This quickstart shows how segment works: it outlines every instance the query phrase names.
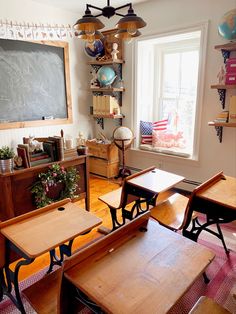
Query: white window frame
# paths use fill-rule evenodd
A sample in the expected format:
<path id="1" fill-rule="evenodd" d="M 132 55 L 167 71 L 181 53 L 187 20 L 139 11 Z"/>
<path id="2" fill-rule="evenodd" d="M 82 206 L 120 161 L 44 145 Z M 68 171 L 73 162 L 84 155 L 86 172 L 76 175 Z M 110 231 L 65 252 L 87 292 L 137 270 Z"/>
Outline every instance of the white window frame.
<path id="1" fill-rule="evenodd" d="M 133 65 L 133 73 L 134 77 L 133 86 L 133 127 L 136 137 L 134 143 L 134 149 L 143 152 L 147 151 L 139 149 L 140 141 L 140 127 L 138 118 L 137 105 L 137 84 L 138 62 L 138 45 L 139 41 L 143 41 L 157 38 L 162 37 L 197 31 L 201 31 L 200 47 L 199 52 L 199 68 L 198 83 L 196 103 L 196 108 L 195 123 L 193 143 L 193 155 L 186 159 L 195 160 L 199 160 L 199 148 L 200 144 L 199 142 L 200 136 L 201 120 L 202 108 L 204 89 L 205 65 L 206 56 L 207 48 L 207 44 L 208 22 L 203 22 L 190 26 L 184 27 L 180 29 L 173 31 L 164 32 L 150 35 L 142 36 L 136 39 L 134 44 L 133 55 L 134 64 Z M 171 154 L 158 152 L 150 150 L 153 154 L 160 155 L 164 156 L 181 158 L 181 154 Z"/>

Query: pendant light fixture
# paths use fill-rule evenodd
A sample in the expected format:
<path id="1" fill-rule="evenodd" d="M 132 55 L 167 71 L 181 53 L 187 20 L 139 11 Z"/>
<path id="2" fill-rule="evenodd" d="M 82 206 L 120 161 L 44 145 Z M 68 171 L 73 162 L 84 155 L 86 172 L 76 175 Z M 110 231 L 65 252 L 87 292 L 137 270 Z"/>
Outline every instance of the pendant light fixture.
<path id="1" fill-rule="evenodd" d="M 146 22 L 142 18 L 137 16 L 134 12 L 132 5 L 132 3 L 125 4 L 116 8 L 112 7 L 109 0 L 107 0 L 107 4 L 104 8 L 100 8 L 96 6 L 90 4 L 86 4 L 86 8 L 85 15 L 75 23 L 74 28 L 80 31 L 77 38 L 84 39 L 90 41 L 98 39 L 103 35 L 97 30 L 99 30 L 106 26 L 98 19 L 99 16 L 103 16 L 107 18 L 111 18 L 112 16 L 117 15 L 123 17 L 116 23 L 117 32 L 115 37 L 125 39 L 131 39 L 129 38 L 140 36 L 141 34 L 138 29 L 146 26 Z M 129 6 L 128 13 L 125 15 L 121 14 L 116 11 L 118 11 Z M 96 15 L 92 15 L 90 8 L 95 9 L 102 12 Z"/>

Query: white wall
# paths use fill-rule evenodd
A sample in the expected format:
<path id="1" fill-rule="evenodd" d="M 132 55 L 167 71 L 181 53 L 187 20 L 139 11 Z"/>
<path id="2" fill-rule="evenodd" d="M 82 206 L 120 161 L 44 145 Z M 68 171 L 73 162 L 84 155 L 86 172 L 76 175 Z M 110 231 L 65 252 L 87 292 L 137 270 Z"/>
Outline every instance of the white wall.
<path id="1" fill-rule="evenodd" d="M 236 7 L 236 0 L 224 0 L 159 0 L 135 6 L 137 13 L 147 22 L 147 26 L 141 30 L 143 34 L 152 34 L 175 30 L 177 28 L 189 26 L 200 22 L 209 21 L 206 65 L 205 70 L 204 91 L 202 109 L 200 137 L 199 161 L 195 162 L 172 157 L 163 156 L 152 153 L 141 152 L 136 150 L 129 150 L 127 153 L 127 165 L 138 168 L 144 168 L 151 165 L 155 165 L 165 170 L 174 172 L 183 175 L 188 179 L 198 181 L 202 181 L 222 169 L 227 175 L 236 176 L 236 128 L 223 128 L 223 143 L 219 143 L 214 127 L 208 127 L 208 121 L 211 121 L 222 109 L 218 95 L 217 90 L 211 89 L 210 85 L 217 83 L 217 74 L 223 62 L 222 54 L 213 48 L 215 45 L 227 43 L 218 33 L 217 26 L 223 14 Z M 123 111 L 127 115 L 123 122 L 127 126 L 132 126 L 132 118 L 133 114 L 132 101 L 132 83 L 134 82 L 133 69 L 133 56 L 130 44 L 125 47 L 125 59 L 126 63 L 124 69 L 126 90 L 123 100 Z M 228 96 L 225 104 L 228 105 Z M 232 92 L 236 95 L 236 90 Z"/>
<path id="2" fill-rule="evenodd" d="M 11 145 L 12 147 L 16 147 L 17 143 L 22 143 L 23 136 L 28 137 L 29 134 L 33 134 L 37 137 L 46 137 L 52 135 L 60 135 L 60 129 L 64 130 L 65 135 L 69 134 L 75 138 L 78 137 L 79 131 L 82 131 L 86 137 L 92 136 L 92 131 L 93 121 L 89 115 L 88 82 L 88 76 L 89 66 L 87 65 L 88 57 L 85 55 L 83 47 L 83 42 L 75 38 L 69 40 L 70 66 L 71 91 L 72 99 L 73 124 L 54 126 L 46 126 L 35 128 L 12 129 L 6 130 L 0 130 L 0 146 L 5 145 Z M 39 4 L 30 0 L 13 0 L 3 1 L 0 1 L 0 20 L 4 21 L 6 20 L 21 23 L 30 23 L 58 25 L 73 25 L 79 17 L 78 14 L 74 14 L 71 12 Z"/>
<path id="3" fill-rule="evenodd" d="M 127 151 L 127 165 L 137 168 L 144 168 L 151 165 L 159 166 L 163 169 L 183 175 L 190 180 L 201 181 L 218 171 L 223 170 L 227 175 L 236 176 L 236 129 L 230 128 L 223 128 L 223 141 L 220 145 L 214 129 L 207 126 L 207 122 L 213 119 L 217 113 L 222 110 L 216 90 L 210 89 L 210 85 L 216 83 L 216 76 L 223 61 L 221 54 L 214 49 L 215 45 L 227 42 L 217 34 L 217 25 L 222 15 L 236 6 L 236 0 L 159 0 L 134 6 L 136 13 L 144 18 L 148 25 L 142 29 L 142 34 L 151 34 L 169 31 L 204 21 L 209 21 L 209 27 L 203 99 L 200 135 L 200 142 L 199 161 L 195 162 L 186 160 L 133 150 Z M 83 42 L 74 39 L 70 41 L 70 61 L 71 85 L 74 123 L 70 125 L 65 125 L 52 127 L 30 128 L 0 131 L 0 145 L 15 144 L 21 142 L 23 136 L 28 136 L 31 132 L 37 136 L 44 136 L 59 134 L 61 128 L 76 138 L 80 129 L 87 136 L 93 136 L 94 121 L 89 116 L 89 107 L 92 99 L 89 91 L 90 69 L 87 63 L 88 59 L 83 51 Z M 72 24 L 78 19 L 78 15 L 51 7 L 47 7 L 28 0 L 9 0 L 0 2 L 1 19 L 6 19 L 21 22 Z M 123 111 L 125 115 L 124 124 L 132 128 L 133 109 L 132 84 L 134 80 L 133 71 L 133 64 L 132 43 L 125 46 L 124 80 L 126 89 L 123 99 Z M 110 137 L 115 126 L 114 121 L 106 121 L 106 128 L 104 132 Z M 113 28 L 118 18 L 114 17 L 109 20 L 105 19 L 106 29 Z M 102 131 L 99 126 L 97 130 Z"/>

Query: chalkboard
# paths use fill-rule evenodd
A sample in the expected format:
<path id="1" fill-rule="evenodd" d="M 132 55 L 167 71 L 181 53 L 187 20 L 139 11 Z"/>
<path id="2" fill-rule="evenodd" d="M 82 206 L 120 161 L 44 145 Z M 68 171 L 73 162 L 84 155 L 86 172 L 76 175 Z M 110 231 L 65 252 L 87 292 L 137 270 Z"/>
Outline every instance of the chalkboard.
<path id="1" fill-rule="evenodd" d="M 28 126 L 43 125 L 65 123 L 71 123 L 71 105 L 68 56 L 68 43 L 64 42 L 31 42 L 14 40 L 0 39 L 0 129 L 12 127 L 23 127 Z"/>

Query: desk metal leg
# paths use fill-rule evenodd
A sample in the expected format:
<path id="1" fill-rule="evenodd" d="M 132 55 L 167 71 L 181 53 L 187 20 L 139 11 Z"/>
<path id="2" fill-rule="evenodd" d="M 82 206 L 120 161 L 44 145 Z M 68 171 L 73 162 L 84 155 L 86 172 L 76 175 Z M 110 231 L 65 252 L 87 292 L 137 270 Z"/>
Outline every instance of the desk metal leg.
<path id="1" fill-rule="evenodd" d="M 207 219 L 205 223 L 201 224 L 197 218 L 193 219 L 192 222 L 192 226 L 190 230 L 187 230 L 187 229 L 189 225 L 184 227 L 183 232 L 183 236 L 187 237 L 196 242 L 197 242 L 199 236 L 202 231 L 206 231 L 216 236 L 222 241 L 226 254 L 229 254 L 229 251 L 226 246 L 222 232 L 219 225 L 221 223 L 228 223 L 232 221 L 232 219 L 231 218 L 227 219 L 223 219 L 216 217 L 209 217 L 207 214 Z M 213 225 L 216 224 L 218 232 L 218 233 L 208 228 L 211 225 Z"/>
<path id="2" fill-rule="evenodd" d="M 20 311 L 22 314 L 26 314 L 21 297 L 19 287 L 19 281 L 18 277 L 20 268 L 25 265 L 31 264 L 34 260 L 34 258 L 30 258 L 27 256 L 9 241 L 7 241 L 6 250 L 6 264 L 5 268 L 6 280 L 7 282 L 5 286 L 5 292 L 3 289 L 3 293 L 7 295 L 13 302 Z M 10 250 L 12 249 L 17 253 L 25 259 L 19 261 L 16 265 L 14 271 L 13 271 L 9 268 L 10 262 Z M 12 294 L 12 284 L 13 284 L 15 292 L 15 298 Z M 1 276 L 3 275 L 2 273 Z"/>
<path id="3" fill-rule="evenodd" d="M 59 258 L 56 254 L 56 250 L 54 249 L 49 252 L 50 254 L 50 263 L 48 271 L 47 269 L 47 274 L 49 274 L 53 269 L 54 265 L 57 265 L 61 266 L 63 261 L 64 261 L 64 255 L 69 256 L 67 257 L 71 256 L 72 252 L 72 246 L 74 239 L 71 239 L 68 244 L 62 244 L 59 248 L 60 253 L 60 257 Z"/>

